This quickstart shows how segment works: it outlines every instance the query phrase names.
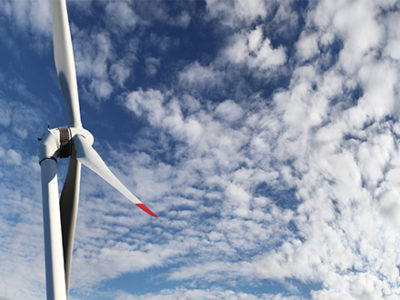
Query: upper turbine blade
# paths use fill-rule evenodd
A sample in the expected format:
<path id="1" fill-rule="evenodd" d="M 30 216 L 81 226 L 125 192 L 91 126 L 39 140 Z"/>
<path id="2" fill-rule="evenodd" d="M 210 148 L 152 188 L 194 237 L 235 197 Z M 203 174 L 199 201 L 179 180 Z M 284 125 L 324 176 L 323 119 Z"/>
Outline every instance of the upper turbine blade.
<path id="1" fill-rule="evenodd" d="M 71 127 L 82 127 L 80 114 L 78 93 L 74 58 L 69 24 L 66 4 L 65 0 L 53 0 L 52 4 L 53 8 L 53 41 L 54 55 L 57 72 L 63 94 L 65 99 L 68 112 L 69 122 Z"/>
<path id="2" fill-rule="evenodd" d="M 63 244 L 65 277 L 67 297 L 68 297 L 69 287 L 70 271 L 73 247 L 73 244 L 78 210 L 80 183 L 81 167 L 81 163 L 77 161 L 74 154 L 70 158 L 69 166 L 67 175 L 60 198 L 60 205 L 61 221 Z"/>
<path id="3" fill-rule="evenodd" d="M 148 208 L 135 196 L 124 186 L 110 170 L 106 165 L 99 155 L 90 145 L 82 135 L 76 135 L 72 138 L 75 146 L 77 160 L 97 174 L 110 184 L 127 198 L 147 213 L 152 216 L 157 217 L 157 215 L 155 214 Z"/>

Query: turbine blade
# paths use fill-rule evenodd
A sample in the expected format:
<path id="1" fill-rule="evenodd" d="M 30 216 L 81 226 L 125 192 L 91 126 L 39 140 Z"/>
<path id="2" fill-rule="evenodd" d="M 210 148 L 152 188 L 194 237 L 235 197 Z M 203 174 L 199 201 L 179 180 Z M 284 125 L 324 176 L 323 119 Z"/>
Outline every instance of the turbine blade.
<path id="1" fill-rule="evenodd" d="M 79 200 L 80 181 L 81 169 L 81 163 L 77 161 L 74 153 L 70 158 L 69 166 L 67 175 L 60 198 L 60 206 L 61 220 L 63 244 L 65 274 L 67 297 L 68 295 L 69 287 L 70 271 L 75 231 Z"/>
<path id="2" fill-rule="evenodd" d="M 152 216 L 157 217 L 157 215 L 155 214 L 148 208 L 134 195 L 122 184 L 106 165 L 102 159 L 99 155 L 88 143 L 84 137 L 79 135 L 75 135 L 73 139 L 76 151 L 77 160 L 101 177 L 110 184 L 127 198 L 147 213 Z"/>
<path id="3" fill-rule="evenodd" d="M 53 44 L 54 56 L 57 72 L 61 87 L 65 100 L 68 112 L 70 127 L 82 127 L 80 114 L 78 93 L 74 58 L 67 9 L 65 0 L 53 0 L 52 4 L 53 8 Z"/>

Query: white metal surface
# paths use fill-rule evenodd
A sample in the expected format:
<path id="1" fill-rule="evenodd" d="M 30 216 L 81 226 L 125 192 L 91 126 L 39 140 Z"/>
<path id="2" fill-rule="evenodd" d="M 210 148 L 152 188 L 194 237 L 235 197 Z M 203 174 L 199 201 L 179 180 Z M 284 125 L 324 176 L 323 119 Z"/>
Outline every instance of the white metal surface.
<path id="1" fill-rule="evenodd" d="M 78 92 L 74 57 L 70 29 L 66 4 L 65 0 L 52 0 L 53 10 L 53 42 L 54 56 L 57 72 L 67 107 L 70 125 L 72 127 L 82 127 L 79 104 Z"/>
<path id="2" fill-rule="evenodd" d="M 45 248 L 46 281 L 47 299 L 62 300 L 66 299 L 66 291 L 64 269 L 64 264 L 61 227 L 57 177 L 56 160 L 49 158 L 51 159 L 46 159 L 41 162 L 41 175 L 42 187 L 43 209 L 44 238 Z"/>
<path id="3" fill-rule="evenodd" d="M 68 172 L 60 198 L 60 204 L 61 220 L 63 244 L 64 258 L 65 276 L 67 299 L 69 292 L 70 274 L 72 257 L 75 232 L 79 201 L 80 182 L 81 174 L 81 163 L 77 161 L 74 154 L 70 158 Z"/>
<path id="4" fill-rule="evenodd" d="M 74 145 L 75 143 L 76 154 L 77 160 L 101 177 L 110 184 L 127 198 L 135 204 L 141 204 L 142 202 L 125 187 L 111 171 L 106 165 L 102 159 L 96 151 L 87 142 L 85 138 L 81 135 L 77 135 L 73 137 Z"/>

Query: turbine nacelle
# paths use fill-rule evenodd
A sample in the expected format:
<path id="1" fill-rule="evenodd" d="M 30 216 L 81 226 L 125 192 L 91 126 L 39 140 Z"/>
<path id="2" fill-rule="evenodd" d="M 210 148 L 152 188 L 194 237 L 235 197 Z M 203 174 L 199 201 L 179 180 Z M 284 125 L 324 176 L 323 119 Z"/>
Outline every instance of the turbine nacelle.
<path id="1" fill-rule="evenodd" d="M 92 146 L 94 142 L 94 138 L 92 134 L 87 130 L 81 127 L 57 127 L 59 128 L 48 129 L 39 139 L 40 142 L 39 147 L 39 164 L 45 159 L 51 158 L 53 159 L 69 157 L 72 153 L 74 136 L 79 136 L 84 139 L 87 145 Z"/>

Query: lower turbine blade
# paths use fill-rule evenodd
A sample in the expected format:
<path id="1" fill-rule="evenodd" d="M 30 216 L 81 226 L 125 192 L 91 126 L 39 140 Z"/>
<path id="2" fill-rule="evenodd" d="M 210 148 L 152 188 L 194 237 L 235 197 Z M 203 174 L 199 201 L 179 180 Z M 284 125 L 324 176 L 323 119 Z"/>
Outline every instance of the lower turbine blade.
<path id="1" fill-rule="evenodd" d="M 63 243 L 64 256 L 65 276 L 67 296 L 68 298 L 69 285 L 70 271 L 74 238 L 78 208 L 80 184 L 81 164 L 76 160 L 75 155 L 71 155 L 70 159 L 68 172 L 60 198 L 60 205 L 61 219 Z"/>
<path id="2" fill-rule="evenodd" d="M 124 186 L 110 170 L 96 151 L 90 145 L 83 136 L 75 135 L 73 139 L 76 151 L 77 160 L 97 174 L 110 184 L 127 198 L 147 213 L 154 217 L 158 216 L 148 208 L 135 196 Z"/>

